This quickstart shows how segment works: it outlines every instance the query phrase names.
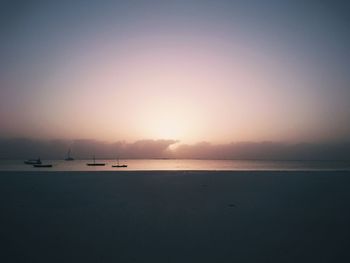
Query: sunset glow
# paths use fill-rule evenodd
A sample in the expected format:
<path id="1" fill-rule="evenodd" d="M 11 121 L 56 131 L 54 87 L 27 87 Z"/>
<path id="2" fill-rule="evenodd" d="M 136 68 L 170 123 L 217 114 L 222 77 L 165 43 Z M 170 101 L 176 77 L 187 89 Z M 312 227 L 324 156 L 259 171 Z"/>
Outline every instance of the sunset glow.
<path id="1" fill-rule="evenodd" d="M 340 43 L 346 43 L 350 40 L 345 32 L 333 30 L 341 22 L 331 9 L 320 10 L 315 6 L 305 6 L 310 13 L 300 14 L 298 7 L 282 4 L 272 5 L 270 11 L 248 4 L 235 5 L 225 1 L 200 3 L 192 0 L 185 8 L 181 1 L 168 5 L 162 5 L 157 1 L 151 1 L 148 5 L 122 2 L 98 6 L 93 2 L 84 4 L 84 9 L 72 11 L 65 4 L 45 5 L 35 4 L 39 8 L 27 9 L 15 23 L 8 26 L 12 36 L 4 45 L 5 57 L 12 63 L 2 71 L 1 122 L 1 136 L 55 139 L 94 139 L 112 142 L 121 140 L 134 141 L 141 139 L 172 139 L 187 143 L 206 141 L 217 143 L 245 141 L 283 141 L 287 142 L 316 141 L 342 141 L 350 139 L 349 82 L 349 76 L 344 70 L 348 65 Z M 295 20 L 288 16 L 290 12 L 300 18 Z M 332 34 L 329 38 L 319 41 L 326 33 Z M 324 16 L 331 16 L 334 20 L 323 20 Z M 313 24 L 309 15 L 318 22 Z M 255 17 L 246 18 L 251 12 Z M 55 19 L 65 21 L 60 24 Z"/>

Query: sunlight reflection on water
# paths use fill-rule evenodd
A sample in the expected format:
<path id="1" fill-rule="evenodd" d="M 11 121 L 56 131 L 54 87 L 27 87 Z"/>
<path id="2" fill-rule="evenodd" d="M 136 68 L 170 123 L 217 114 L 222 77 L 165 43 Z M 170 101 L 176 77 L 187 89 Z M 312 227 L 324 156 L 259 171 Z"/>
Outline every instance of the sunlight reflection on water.
<path id="1" fill-rule="evenodd" d="M 104 166 L 87 166 L 86 164 L 91 162 L 91 160 L 77 160 L 73 161 L 55 160 L 42 160 L 44 164 L 52 164 L 53 168 L 37 168 L 24 164 L 22 160 L 0 160 L 0 170 L 3 171 L 83 171 L 123 171 L 127 170 L 132 171 L 169 170 L 220 170 L 224 171 L 237 170 L 319 170 L 350 170 L 350 161 L 269 161 L 247 160 L 200 160 L 178 159 L 141 159 L 121 160 L 119 164 L 126 164 L 129 166 L 125 168 L 114 168 L 111 166 L 117 162 L 110 159 L 108 160 L 98 160 L 99 164 L 101 162 L 107 164 Z"/>

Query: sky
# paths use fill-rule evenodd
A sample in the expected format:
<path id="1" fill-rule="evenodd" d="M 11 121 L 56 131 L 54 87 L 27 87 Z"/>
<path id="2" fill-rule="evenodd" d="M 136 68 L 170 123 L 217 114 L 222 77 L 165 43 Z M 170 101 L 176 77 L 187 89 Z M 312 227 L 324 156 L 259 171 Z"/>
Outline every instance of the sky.
<path id="1" fill-rule="evenodd" d="M 121 141 L 134 142 L 141 140 L 169 140 L 189 144 L 205 141 L 216 144 L 236 142 L 260 142 L 267 141 L 293 143 L 306 142 L 315 143 L 350 142 L 350 16 L 350 5 L 345 1 L 272 1 L 179 0 L 121 1 L 0 1 L 0 138 L 60 139 L 67 140 L 90 139 L 111 142 Z"/>

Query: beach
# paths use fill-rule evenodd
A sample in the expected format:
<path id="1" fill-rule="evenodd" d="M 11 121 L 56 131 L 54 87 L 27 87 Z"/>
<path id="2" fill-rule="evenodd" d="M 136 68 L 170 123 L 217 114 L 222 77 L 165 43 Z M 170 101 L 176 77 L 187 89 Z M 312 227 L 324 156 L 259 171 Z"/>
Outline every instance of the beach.
<path id="1" fill-rule="evenodd" d="M 350 230 L 350 172 L 344 171 L 115 171 L 77 172 L 15 171 L 1 171 L 0 176 L 0 245 L 1 249 L 0 262 L 349 262 Z"/>

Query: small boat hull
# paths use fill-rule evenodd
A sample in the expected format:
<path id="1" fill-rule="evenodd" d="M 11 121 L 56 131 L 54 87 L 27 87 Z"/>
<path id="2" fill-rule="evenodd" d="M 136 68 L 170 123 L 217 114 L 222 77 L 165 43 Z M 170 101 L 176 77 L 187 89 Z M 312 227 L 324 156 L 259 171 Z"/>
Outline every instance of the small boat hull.
<path id="1" fill-rule="evenodd" d="M 33 164 L 33 167 L 40 168 L 51 168 L 52 166 L 52 164 Z"/>
<path id="2" fill-rule="evenodd" d="M 105 166 L 105 163 L 97 163 L 95 159 L 95 156 L 93 156 L 93 163 L 87 163 L 87 166 Z"/>
<path id="3" fill-rule="evenodd" d="M 24 164 L 32 165 L 36 164 L 34 165 L 38 164 L 42 164 L 43 163 L 39 160 L 41 159 L 36 159 L 38 160 L 28 160 L 24 161 Z"/>

